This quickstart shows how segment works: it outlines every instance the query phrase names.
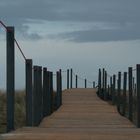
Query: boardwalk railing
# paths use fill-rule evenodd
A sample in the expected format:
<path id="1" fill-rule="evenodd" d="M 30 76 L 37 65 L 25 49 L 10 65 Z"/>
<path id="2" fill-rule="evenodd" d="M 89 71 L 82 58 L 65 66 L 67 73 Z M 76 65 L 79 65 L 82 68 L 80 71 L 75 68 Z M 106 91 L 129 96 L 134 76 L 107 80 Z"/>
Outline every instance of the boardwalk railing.
<path id="1" fill-rule="evenodd" d="M 32 59 L 26 59 L 26 58 L 19 45 L 15 38 L 14 27 L 6 27 L 1 21 L 1 24 L 5 27 L 7 34 L 7 83 L 6 87 L 7 99 L 7 132 L 8 132 L 15 129 L 14 123 L 15 117 L 14 113 L 15 113 L 15 62 L 15 44 L 17 45 L 25 61 L 26 69 L 25 71 L 26 75 L 26 83 L 25 81 L 26 87 L 26 126 L 38 126 L 43 118 L 47 116 L 52 114 L 54 110 L 58 109 L 61 106 L 62 102 L 62 82 L 61 73 L 59 70 L 57 73 L 57 78 L 56 76 L 57 82 L 57 89 L 56 94 L 53 90 L 53 72 L 47 71 L 47 68 L 43 68 L 40 66 L 34 66 L 33 63 Z"/>
<path id="2" fill-rule="evenodd" d="M 118 72 L 117 76 L 116 74 L 110 76 L 104 68 L 102 69 L 103 70 L 99 69 L 98 80 L 98 89 L 97 93 L 100 98 L 106 101 L 111 101 L 112 105 L 116 105 L 118 111 L 121 115 L 126 117 L 135 124 L 136 124 L 137 127 L 140 128 L 140 64 L 138 64 L 137 63 L 136 68 L 129 67 L 127 72 L 121 73 L 123 72 Z"/>
<path id="3" fill-rule="evenodd" d="M 20 51 L 25 61 L 25 72 L 26 98 L 26 110 L 26 126 L 38 126 L 43 118 L 50 115 L 62 105 L 62 74 L 63 72 L 67 72 L 67 89 L 72 88 L 73 88 L 73 77 L 76 76 L 76 83 L 75 88 L 78 88 L 78 79 L 82 80 L 84 81 L 85 89 L 87 86 L 87 82 L 91 84 L 95 87 L 95 82 L 91 82 L 85 79 L 80 77 L 74 73 L 72 69 L 68 69 L 65 71 L 59 70 L 55 73 L 54 74 L 51 70 L 50 72 L 46 67 L 39 66 L 37 65 L 33 65 L 33 60 L 31 59 L 27 59 L 24 54 L 20 46 L 15 38 L 15 34 L 14 27 L 6 27 L 4 23 L 0 21 L 0 23 L 5 29 L 7 33 L 7 40 L 6 38 L 7 44 L 7 83 L 6 87 L 7 99 L 7 128 L 7 132 L 14 130 L 15 128 L 14 122 L 15 118 L 15 43 L 16 45 Z M 53 76 L 57 77 L 56 78 L 56 92 L 53 91 L 54 87 L 53 86 Z"/>

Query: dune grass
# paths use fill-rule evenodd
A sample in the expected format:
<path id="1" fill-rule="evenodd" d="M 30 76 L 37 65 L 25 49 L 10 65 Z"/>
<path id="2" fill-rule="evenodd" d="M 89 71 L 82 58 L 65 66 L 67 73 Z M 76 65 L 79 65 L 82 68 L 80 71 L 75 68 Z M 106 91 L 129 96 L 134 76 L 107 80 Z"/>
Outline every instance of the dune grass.
<path id="1" fill-rule="evenodd" d="M 20 128 L 24 126 L 25 126 L 26 111 L 25 108 L 26 104 L 25 99 L 25 91 L 23 90 L 18 90 L 20 91 L 16 91 L 15 98 L 15 123 L 14 121 L 15 125 L 15 129 Z M 0 92 L 0 133 L 5 133 L 6 131 L 6 113 L 7 115 L 6 111 L 7 113 L 6 106 L 7 102 L 6 97 L 6 93 L 1 91 Z M 55 90 L 53 93 L 53 100 L 55 100 L 56 94 Z M 54 103 L 53 110 L 54 112 L 56 109 L 55 104 Z"/>
<path id="2" fill-rule="evenodd" d="M 0 91 L 0 133 L 1 133 L 5 132 L 6 128 L 6 97 L 4 93 Z"/>
<path id="3" fill-rule="evenodd" d="M 15 129 L 19 128 L 25 125 L 25 92 L 23 91 L 16 91 L 15 98 Z M 7 112 L 6 108 L 6 104 L 7 100 L 6 99 L 6 95 L 5 93 L 0 91 L 0 133 L 5 133 L 6 131 L 6 112 Z"/>

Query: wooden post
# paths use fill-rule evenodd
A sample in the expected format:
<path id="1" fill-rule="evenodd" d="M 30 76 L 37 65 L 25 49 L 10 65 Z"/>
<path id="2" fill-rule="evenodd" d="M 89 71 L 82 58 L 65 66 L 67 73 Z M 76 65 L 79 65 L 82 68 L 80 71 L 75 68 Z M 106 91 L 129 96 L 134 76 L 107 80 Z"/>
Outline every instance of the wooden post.
<path id="1" fill-rule="evenodd" d="M 137 81 L 137 127 L 140 128 L 140 64 L 137 64 L 137 69 L 136 67 L 137 71 L 136 73 Z"/>
<path id="2" fill-rule="evenodd" d="M 137 92 L 137 84 L 135 83 L 134 93 L 136 94 Z"/>
<path id="3" fill-rule="evenodd" d="M 70 84 L 70 88 L 74 87 L 73 86 L 73 70 L 71 68 L 70 73 L 71 78 L 70 76 L 71 79 L 70 81 L 71 83 Z"/>
<path id="4" fill-rule="evenodd" d="M 43 117 L 46 117 L 47 115 L 47 85 L 48 87 L 47 82 L 47 68 L 43 68 Z"/>
<path id="5" fill-rule="evenodd" d="M 102 91 L 101 95 L 102 93 L 101 98 L 104 99 L 105 97 L 105 69 L 103 67 L 102 72 L 102 88 L 101 93 Z"/>
<path id="6" fill-rule="evenodd" d="M 101 90 L 102 84 L 101 86 L 102 82 L 101 78 L 102 80 L 101 75 L 101 69 L 99 69 L 98 78 L 98 94 L 100 98 L 101 96 Z"/>
<path id="7" fill-rule="evenodd" d="M 93 81 L 93 88 L 95 88 L 95 81 Z"/>
<path id="8" fill-rule="evenodd" d="M 76 85 L 76 89 L 78 86 L 78 76 L 76 74 L 76 83 L 75 81 Z"/>
<path id="9" fill-rule="evenodd" d="M 69 89 L 69 68 L 67 71 L 67 89 Z"/>
<path id="10" fill-rule="evenodd" d="M 14 37 L 14 27 L 7 27 L 7 83 L 6 87 L 7 99 L 7 132 L 9 132 L 13 130 L 14 130 L 14 113 L 15 109 L 14 104 L 15 104 L 14 100 L 15 94 L 15 54 Z"/>
<path id="11" fill-rule="evenodd" d="M 38 126 L 42 119 L 42 114 L 43 110 L 42 105 L 42 67 L 36 66 L 34 66 L 34 81 L 33 96 L 33 126 Z"/>
<path id="12" fill-rule="evenodd" d="M 129 113 L 128 117 L 131 122 L 133 119 L 133 111 L 132 113 L 133 107 L 133 98 L 132 93 L 133 91 L 132 86 L 133 82 L 132 84 L 133 80 L 133 78 L 132 69 L 133 71 L 132 67 L 130 67 L 128 68 L 129 80 L 129 100 L 128 113 Z"/>
<path id="13" fill-rule="evenodd" d="M 50 78 L 50 73 L 51 72 L 47 71 L 47 82 L 46 80 L 47 86 L 47 90 L 46 88 L 47 92 L 47 98 L 46 96 L 47 100 L 46 102 L 47 104 L 46 108 L 47 112 L 47 116 L 49 116 L 51 113 L 51 95 L 50 84 L 50 80 L 51 76 Z"/>
<path id="14" fill-rule="evenodd" d="M 33 101 L 32 97 L 33 95 L 32 91 L 33 93 L 32 88 L 33 90 L 32 85 L 32 66 L 33 68 L 32 63 L 32 59 L 27 59 L 26 62 L 26 84 L 25 82 L 26 88 L 26 126 L 32 126 L 33 120 L 33 115 L 32 117 L 33 109 L 33 102 L 32 99 Z"/>
<path id="15" fill-rule="evenodd" d="M 104 76 L 104 100 L 107 100 L 107 71 L 105 71 Z"/>
<path id="16" fill-rule="evenodd" d="M 112 104 L 114 105 L 116 102 L 115 98 L 116 100 L 116 75 L 113 75 L 113 79 L 112 92 Z"/>
<path id="17" fill-rule="evenodd" d="M 85 88 L 87 88 L 87 79 L 85 79 Z"/>
<path id="18" fill-rule="evenodd" d="M 105 84 L 105 69 L 103 67 L 102 72 L 102 86 L 103 92 L 102 90 L 103 94 L 102 92 L 103 95 L 103 99 L 104 98 L 104 94 Z"/>
<path id="19" fill-rule="evenodd" d="M 107 88 L 109 89 L 107 89 L 108 95 L 107 99 L 109 100 L 110 98 L 109 99 L 110 91 L 110 87 L 109 84 Z"/>
<path id="20" fill-rule="evenodd" d="M 59 70 L 60 74 L 60 89 L 62 93 L 62 87 L 63 83 L 62 76 L 62 70 L 61 69 Z M 62 101 L 61 100 L 61 102 L 62 102 Z"/>
<path id="21" fill-rule="evenodd" d="M 57 76 L 56 80 L 57 79 L 56 83 L 57 82 L 56 86 L 57 84 L 57 93 L 56 98 L 57 102 L 56 100 L 57 108 L 57 110 L 60 106 L 60 93 L 61 95 L 60 90 L 60 75 L 59 77 L 60 74 L 57 70 L 56 76 L 57 74 L 56 78 Z"/>
<path id="22" fill-rule="evenodd" d="M 117 106 L 118 112 L 121 113 L 120 106 L 121 108 L 121 72 L 119 72 L 118 75 L 118 93 Z"/>
<path id="23" fill-rule="evenodd" d="M 127 83 L 127 72 L 124 72 L 123 85 L 123 110 L 122 115 L 125 116 L 126 114 L 126 97 Z"/>
<path id="24" fill-rule="evenodd" d="M 62 74 L 60 70 L 60 105 L 62 105 Z"/>
<path id="25" fill-rule="evenodd" d="M 38 66 L 35 66 L 33 67 L 34 71 L 34 75 L 33 79 L 34 83 L 33 81 L 34 84 L 33 89 L 33 126 L 38 126 L 38 94 L 37 96 L 38 92 Z"/>
<path id="26" fill-rule="evenodd" d="M 43 117 L 43 99 L 42 86 L 42 68 L 40 65 L 38 68 L 38 102 L 39 112 L 38 116 L 39 114 L 39 119 L 38 122 L 39 120 L 38 125 L 40 123 Z"/>
<path id="27" fill-rule="evenodd" d="M 54 104 L 53 95 L 53 72 L 50 72 L 50 87 L 51 99 L 51 112 L 52 114 L 54 110 L 53 106 Z"/>
<path id="28" fill-rule="evenodd" d="M 112 77 L 110 77 L 110 91 L 109 98 L 112 100 L 113 97 L 112 96 L 113 92 L 112 94 L 113 90 L 113 86 L 112 81 Z"/>
<path id="29" fill-rule="evenodd" d="M 132 81 L 133 85 L 132 83 L 133 87 L 132 85 L 133 92 L 135 88 L 135 77 L 133 77 L 133 83 Z"/>

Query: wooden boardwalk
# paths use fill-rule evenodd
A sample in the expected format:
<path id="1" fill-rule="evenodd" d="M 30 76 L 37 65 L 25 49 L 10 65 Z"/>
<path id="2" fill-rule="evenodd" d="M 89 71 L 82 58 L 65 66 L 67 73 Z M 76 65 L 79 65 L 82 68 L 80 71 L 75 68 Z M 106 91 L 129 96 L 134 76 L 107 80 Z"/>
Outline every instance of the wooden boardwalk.
<path id="1" fill-rule="evenodd" d="M 133 140 L 140 140 L 140 129 L 136 128 L 130 121 L 123 117 L 119 115 L 115 107 L 116 106 L 112 106 L 98 98 L 94 89 L 70 89 L 72 90 L 67 90 L 63 92 L 63 105 L 54 113 L 49 117 L 45 118 L 42 122 L 39 127 L 35 127 L 31 128 L 27 127 L 22 128 L 14 132 L 7 134 L 2 135 L 0 139 L 7 140 Z"/>

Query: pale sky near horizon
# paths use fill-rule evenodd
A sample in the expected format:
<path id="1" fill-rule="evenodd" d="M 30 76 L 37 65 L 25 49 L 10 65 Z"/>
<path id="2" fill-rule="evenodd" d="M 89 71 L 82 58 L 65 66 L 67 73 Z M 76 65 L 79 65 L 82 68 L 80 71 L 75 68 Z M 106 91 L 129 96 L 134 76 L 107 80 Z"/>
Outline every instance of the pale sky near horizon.
<path id="1" fill-rule="evenodd" d="M 113 74 L 119 71 L 127 71 L 128 67 L 131 66 L 135 67 L 136 63 L 140 63 L 140 26 L 139 28 L 140 20 L 140 7 L 139 9 L 140 0 L 39 0 L 0 0 L 0 18 L 6 25 L 15 27 L 15 35 L 27 58 L 32 58 L 35 65 L 41 65 L 47 67 L 54 72 L 60 68 L 64 70 L 68 68 L 73 68 L 74 72 L 80 76 L 86 78 L 90 81 L 97 80 L 98 69 L 104 67 L 107 69 L 109 74 Z M 5 64 L 6 60 L 5 56 L 6 52 L 5 31 L 0 27 L 0 89 L 5 87 L 5 72 L 6 66 Z M 24 62 L 18 50 L 16 48 L 16 88 L 24 88 L 24 76 L 25 71 Z M 81 81 L 80 86 L 85 85 Z M 88 84 L 90 88 L 92 85 Z"/>

